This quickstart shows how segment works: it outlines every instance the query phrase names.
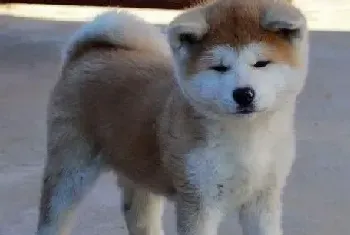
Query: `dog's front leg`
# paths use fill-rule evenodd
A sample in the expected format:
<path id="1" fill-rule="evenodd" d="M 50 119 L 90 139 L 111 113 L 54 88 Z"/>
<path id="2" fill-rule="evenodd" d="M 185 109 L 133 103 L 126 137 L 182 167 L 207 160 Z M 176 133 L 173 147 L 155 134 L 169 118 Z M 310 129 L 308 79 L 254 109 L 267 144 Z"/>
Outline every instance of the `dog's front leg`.
<path id="1" fill-rule="evenodd" d="M 179 235 L 216 235 L 220 223 L 222 218 L 222 213 L 219 206 L 215 203 L 208 203 L 201 199 L 200 196 L 189 195 L 181 194 L 177 202 L 177 229 Z"/>
<path id="2" fill-rule="evenodd" d="M 260 191 L 250 200 L 242 206 L 239 212 L 239 218 L 242 229 L 244 235 L 282 235 L 281 222 L 281 196 L 280 189 L 274 188 L 269 188 L 262 191 Z"/>

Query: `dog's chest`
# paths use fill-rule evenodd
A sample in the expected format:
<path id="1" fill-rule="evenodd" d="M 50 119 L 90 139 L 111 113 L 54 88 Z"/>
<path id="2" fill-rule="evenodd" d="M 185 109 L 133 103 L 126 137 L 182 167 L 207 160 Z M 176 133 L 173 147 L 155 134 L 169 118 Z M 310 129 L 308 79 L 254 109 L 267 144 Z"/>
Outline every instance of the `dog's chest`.
<path id="1" fill-rule="evenodd" d="M 206 145 L 192 150 L 186 158 L 186 167 L 187 175 L 193 185 L 199 188 L 201 193 L 207 197 L 218 199 L 226 197 L 234 197 L 238 199 L 246 197 L 254 191 L 254 189 L 261 185 L 270 165 L 270 157 L 266 141 L 259 140 L 259 136 L 252 135 L 248 136 L 243 133 L 239 136 L 228 135 L 224 134 L 210 139 Z"/>

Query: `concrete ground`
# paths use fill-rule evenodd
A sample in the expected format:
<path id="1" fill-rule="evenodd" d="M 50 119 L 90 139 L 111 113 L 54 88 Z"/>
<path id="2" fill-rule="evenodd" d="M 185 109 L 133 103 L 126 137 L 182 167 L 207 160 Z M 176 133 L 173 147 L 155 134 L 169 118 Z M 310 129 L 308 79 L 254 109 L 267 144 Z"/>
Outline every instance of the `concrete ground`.
<path id="1" fill-rule="evenodd" d="M 350 202 L 350 80 L 348 69 L 350 58 L 350 20 L 343 22 L 350 13 L 350 7 L 347 0 L 339 0 L 331 6 L 324 0 L 317 6 L 304 5 L 313 30 L 311 34 L 311 56 L 310 73 L 305 91 L 300 98 L 297 116 L 298 156 L 286 188 L 284 199 L 284 223 L 285 235 L 340 235 L 349 234 Z M 59 67 L 59 54 L 61 46 L 81 23 L 55 20 L 27 18 L 14 16 L 17 10 L 7 11 L 0 9 L 0 93 L 0 235 L 34 234 L 37 218 L 37 210 L 41 177 L 45 155 L 45 110 L 49 92 L 55 81 Z M 73 234 L 80 235 L 98 235 L 126 234 L 126 229 L 119 210 L 119 193 L 114 184 L 114 180 L 109 174 L 102 177 L 91 194 L 86 199 L 80 207 Z M 241 234 L 234 215 L 228 217 L 222 226 L 220 234 Z M 168 234 L 175 234 L 174 217 L 172 206 L 168 205 L 165 215 L 165 227 Z M 325 1 L 325 8 L 316 8 Z"/>

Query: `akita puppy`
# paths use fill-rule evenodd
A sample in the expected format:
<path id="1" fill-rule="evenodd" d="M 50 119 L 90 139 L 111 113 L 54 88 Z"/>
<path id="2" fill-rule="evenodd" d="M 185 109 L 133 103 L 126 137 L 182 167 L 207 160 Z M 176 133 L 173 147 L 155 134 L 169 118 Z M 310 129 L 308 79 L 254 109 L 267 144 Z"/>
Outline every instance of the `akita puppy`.
<path id="1" fill-rule="evenodd" d="M 123 208 L 129 233 L 133 235 L 159 235 L 163 233 L 161 222 L 163 197 L 171 199 L 176 204 L 178 233 L 182 235 L 215 235 L 222 219 L 230 209 L 237 209 L 244 235 L 281 235 L 281 194 L 295 154 L 294 116 L 296 99 L 303 87 L 307 73 L 308 55 L 308 36 L 305 18 L 300 11 L 285 1 L 263 0 L 218 0 L 196 6 L 183 12 L 170 23 L 166 37 L 155 27 L 132 15 L 122 12 L 108 12 L 83 26 L 72 39 L 67 48 L 60 77 L 52 93 L 48 109 L 48 132 L 47 157 L 43 183 L 37 235 L 62 235 L 69 220 L 69 212 L 75 209 L 101 173 L 111 168 L 117 175 L 123 194 Z"/>

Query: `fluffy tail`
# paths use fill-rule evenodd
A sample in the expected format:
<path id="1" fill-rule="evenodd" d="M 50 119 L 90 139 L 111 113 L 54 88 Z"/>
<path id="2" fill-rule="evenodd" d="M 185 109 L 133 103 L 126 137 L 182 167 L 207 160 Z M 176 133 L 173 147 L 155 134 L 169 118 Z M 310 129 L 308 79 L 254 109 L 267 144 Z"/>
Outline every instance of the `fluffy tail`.
<path id="1" fill-rule="evenodd" d="M 124 11 L 109 11 L 98 16 L 90 22 L 82 26 L 71 39 L 63 53 L 63 61 L 69 60 L 89 48 L 104 44 L 111 46 L 127 48 L 133 50 L 147 51 L 169 55 L 169 48 L 164 34 L 158 28 L 138 17 Z"/>

